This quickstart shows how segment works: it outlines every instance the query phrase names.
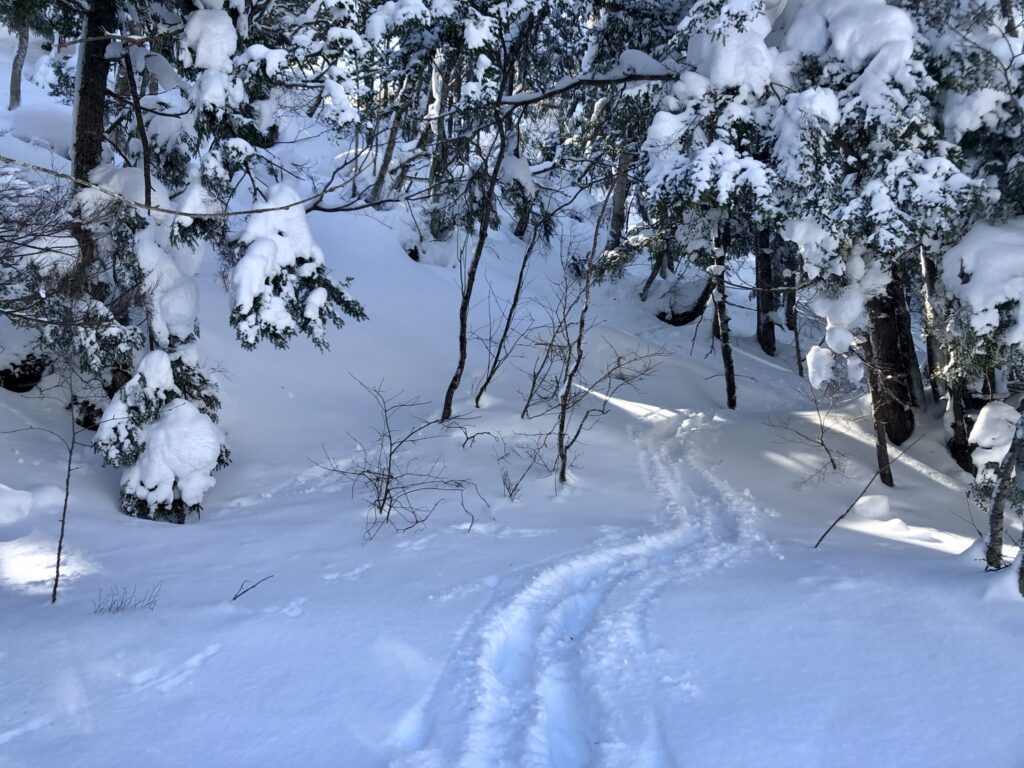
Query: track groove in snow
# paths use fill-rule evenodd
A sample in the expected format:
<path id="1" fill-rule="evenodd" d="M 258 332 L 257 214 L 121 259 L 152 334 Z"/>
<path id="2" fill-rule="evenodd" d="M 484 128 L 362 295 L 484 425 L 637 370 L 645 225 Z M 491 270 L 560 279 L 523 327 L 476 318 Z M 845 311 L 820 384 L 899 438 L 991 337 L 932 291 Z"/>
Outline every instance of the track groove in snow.
<path id="1" fill-rule="evenodd" d="M 637 441 L 643 474 L 659 504 L 655 531 L 621 544 L 598 546 L 539 570 L 519 591 L 463 628 L 458 649 L 447 666 L 452 681 L 469 680 L 470 689 L 460 696 L 465 717 L 450 712 L 446 722 L 460 724 L 468 720 L 456 763 L 464 768 L 515 766 L 664 765 L 672 762 L 664 749 L 651 693 L 660 682 L 645 629 L 646 609 L 659 592 L 672 582 L 697 576 L 743 553 L 759 537 L 750 521 L 753 505 L 716 484 L 688 461 L 681 440 L 699 418 L 662 423 Z M 415 750 L 426 737 L 423 720 L 428 709 L 437 708 L 436 690 L 413 714 L 421 740 L 408 740 L 408 721 L 395 743 Z M 642 743 L 634 744 L 637 718 L 642 718 Z M 420 752 L 418 764 L 427 762 L 428 752 Z M 441 761 L 437 750 L 432 750 L 432 760 Z"/>

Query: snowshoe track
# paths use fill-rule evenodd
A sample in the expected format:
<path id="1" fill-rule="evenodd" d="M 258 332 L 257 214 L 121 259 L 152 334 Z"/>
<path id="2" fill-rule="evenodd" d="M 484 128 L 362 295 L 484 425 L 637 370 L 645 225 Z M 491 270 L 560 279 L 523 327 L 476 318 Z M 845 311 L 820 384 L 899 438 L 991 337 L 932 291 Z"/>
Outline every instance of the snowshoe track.
<path id="1" fill-rule="evenodd" d="M 672 765 L 650 693 L 658 683 L 656 653 L 647 642 L 646 615 L 650 603 L 670 583 L 700 576 L 742 554 L 760 538 L 753 523 L 754 506 L 692 465 L 685 456 L 685 434 L 699 423 L 699 417 L 662 423 L 637 440 L 642 473 L 660 503 L 653 532 L 621 544 L 598 546 L 541 569 L 514 594 L 472 619 L 460 636 L 459 648 L 452 656 L 433 693 L 412 713 L 415 721 L 438 707 L 442 687 L 456 694 L 458 714 L 449 711 L 447 722 L 458 726 L 468 720 L 456 763 L 463 768 L 666 765 Z M 439 749 L 424 749 L 395 765 L 442 763 Z M 399 739 L 406 748 L 417 749 L 428 737 L 426 724 L 418 723 L 419 740 Z"/>

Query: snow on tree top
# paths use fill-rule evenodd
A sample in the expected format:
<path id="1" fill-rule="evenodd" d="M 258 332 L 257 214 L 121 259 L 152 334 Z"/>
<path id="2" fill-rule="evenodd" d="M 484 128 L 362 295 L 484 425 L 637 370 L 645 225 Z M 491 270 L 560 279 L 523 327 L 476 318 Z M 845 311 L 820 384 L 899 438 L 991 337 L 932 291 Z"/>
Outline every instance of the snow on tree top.
<path id="1" fill-rule="evenodd" d="M 1003 342 L 1012 345 L 1024 344 L 1024 268 L 1024 216 L 999 225 L 977 223 L 958 244 L 947 252 L 943 259 L 944 282 L 952 294 L 971 308 L 970 324 L 979 334 L 987 335 L 999 333 Z"/>
<path id="2" fill-rule="evenodd" d="M 236 50 L 238 39 L 237 32 L 227 11 L 208 9 L 193 12 L 189 17 L 181 36 L 181 56 L 185 66 L 194 66 L 200 69 L 230 72 L 232 68 L 232 58 Z"/>

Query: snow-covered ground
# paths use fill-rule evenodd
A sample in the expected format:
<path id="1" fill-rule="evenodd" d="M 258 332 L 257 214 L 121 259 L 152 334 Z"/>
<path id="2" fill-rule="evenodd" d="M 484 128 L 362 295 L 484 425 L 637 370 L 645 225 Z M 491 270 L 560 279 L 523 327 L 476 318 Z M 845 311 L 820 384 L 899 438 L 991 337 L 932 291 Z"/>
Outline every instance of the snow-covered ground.
<path id="1" fill-rule="evenodd" d="M 435 416 L 455 358 L 458 280 L 454 269 L 409 260 L 384 213 L 314 216 L 313 230 L 335 272 L 355 278 L 351 289 L 370 317 L 332 334 L 327 355 L 299 343 L 290 351 L 241 351 L 226 323 L 227 299 L 215 284 L 216 264 L 203 265 L 203 350 L 222 371 L 223 421 L 234 457 L 207 497 L 202 517 L 181 527 L 127 518 L 117 511 L 117 476 L 85 448 L 76 455 L 60 600 L 48 604 L 62 495 L 64 448 L 50 433 L 34 431 L 0 435 L 0 519 L 0 766 L 11 766 L 886 766 L 1019 766 L 1024 736 L 1012 719 L 1024 678 L 1017 656 L 1024 631 L 1024 608 L 1010 574 L 984 575 L 964 495 L 967 478 L 945 454 L 938 416 L 922 419 L 924 436 L 896 466 L 896 489 L 876 487 L 816 550 L 820 532 L 854 500 L 871 475 L 873 454 L 863 400 L 844 405 L 834 422 L 834 447 L 847 458 L 844 471 L 804 483 L 825 458 L 778 425 L 817 426 L 787 345 L 773 361 L 757 352 L 743 312 L 736 320 L 740 410 L 725 410 L 719 358 L 707 352 L 709 327 L 669 329 L 636 299 L 642 274 L 599 288 L 594 346 L 650 345 L 666 352 L 656 373 L 634 392 L 623 392 L 585 442 L 568 487 L 531 473 L 514 503 L 502 497 L 500 449 L 491 435 L 519 431 L 520 377 L 500 377 L 483 410 L 473 411 L 468 385 L 482 374 L 483 358 L 473 357 L 458 407 L 476 441 L 456 431 L 416 450 L 443 453 L 452 476 L 473 478 L 481 493 L 465 497 L 472 519 L 455 502 L 439 507 L 421 528 L 364 538 L 366 508 L 343 478 L 318 466 L 326 455 L 343 464 L 371 434 L 377 414 L 358 380 L 433 402 L 406 416 Z M 27 83 L 24 108 L 1 118 L 0 153 L 59 164 L 69 114 Z M 57 400 L 0 391 L 0 430 L 66 429 L 67 413 Z M 500 292 L 513 278 L 522 245 L 495 235 L 485 278 Z M 113 614 L 93 612 L 102 590 L 129 588 L 140 595 L 159 587 L 155 607 Z M 240 584 L 273 576 L 234 601 Z M 555 265 L 537 264 L 537 286 Z"/>

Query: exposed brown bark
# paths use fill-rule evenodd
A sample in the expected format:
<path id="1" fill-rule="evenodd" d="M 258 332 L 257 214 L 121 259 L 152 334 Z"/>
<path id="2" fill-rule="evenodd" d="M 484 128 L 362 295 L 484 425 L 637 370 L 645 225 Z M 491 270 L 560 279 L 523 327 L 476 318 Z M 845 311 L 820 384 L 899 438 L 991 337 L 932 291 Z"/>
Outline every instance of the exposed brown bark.
<path id="1" fill-rule="evenodd" d="M 16 110 L 21 104 L 21 90 L 24 65 L 28 50 L 29 40 L 29 28 L 25 26 L 17 30 L 18 34 L 18 44 L 12 64 L 10 83 L 10 93 L 8 111 Z"/>

